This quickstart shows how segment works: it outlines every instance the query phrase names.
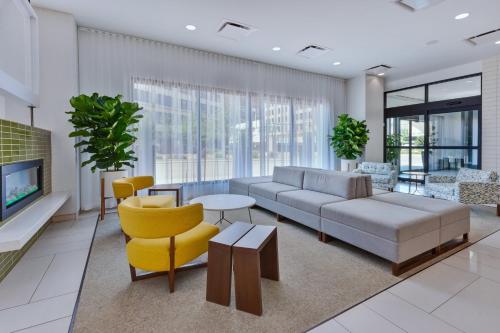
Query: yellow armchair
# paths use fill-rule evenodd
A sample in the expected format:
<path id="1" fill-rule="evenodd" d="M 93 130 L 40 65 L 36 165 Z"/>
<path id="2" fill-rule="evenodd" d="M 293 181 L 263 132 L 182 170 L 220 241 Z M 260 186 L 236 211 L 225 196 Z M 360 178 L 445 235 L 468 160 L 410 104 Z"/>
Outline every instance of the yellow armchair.
<path id="1" fill-rule="evenodd" d="M 119 205 L 122 199 L 137 195 L 137 191 L 151 187 L 154 185 L 154 178 L 151 176 L 134 176 L 136 177 L 121 178 L 114 180 L 112 184 L 114 195 Z M 155 196 L 144 196 L 142 202 L 143 207 L 152 208 L 167 208 L 175 206 L 175 201 L 173 196 L 167 195 L 159 195 Z"/>
<path id="2" fill-rule="evenodd" d="M 174 208 L 152 208 L 144 207 L 143 203 L 144 197 L 135 196 L 124 200 L 118 207 L 121 227 L 126 236 L 126 250 L 129 262 L 132 281 L 164 274 L 168 274 L 170 292 L 174 291 L 175 272 L 187 268 L 182 266 L 208 251 L 208 241 L 220 231 L 217 226 L 203 222 L 203 205 L 197 204 Z M 137 276 L 135 268 L 155 273 Z M 188 268 L 206 267 L 206 263 L 199 265 L 194 265 Z"/>

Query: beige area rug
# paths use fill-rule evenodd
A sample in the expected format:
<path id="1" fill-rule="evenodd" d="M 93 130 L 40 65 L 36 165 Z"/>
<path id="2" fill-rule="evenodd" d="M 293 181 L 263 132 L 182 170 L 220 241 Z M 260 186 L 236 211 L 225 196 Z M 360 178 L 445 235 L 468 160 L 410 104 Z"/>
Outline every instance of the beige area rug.
<path id="1" fill-rule="evenodd" d="M 254 224 L 278 225 L 278 238 L 281 282 L 262 280 L 263 305 L 264 315 L 260 317 L 235 310 L 234 292 L 229 308 L 205 301 L 206 269 L 201 269 L 182 272 L 176 275 L 176 290 L 172 295 L 168 291 L 168 282 L 166 276 L 131 283 L 123 240 L 116 214 L 107 215 L 105 221 L 99 223 L 82 290 L 74 327 L 74 332 L 274 332 L 301 332 L 392 285 L 402 280 L 391 275 L 389 262 L 340 241 L 335 240 L 327 244 L 318 241 L 316 232 L 293 222 L 277 223 L 272 213 L 261 209 L 252 209 Z M 493 207 L 479 207 L 473 209 L 471 241 L 476 241 L 500 228 L 500 219 L 495 217 Z M 248 221 L 247 211 L 227 213 L 231 220 Z M 206 221 L 215 221 L 217 217 L 207 213 Z"/>

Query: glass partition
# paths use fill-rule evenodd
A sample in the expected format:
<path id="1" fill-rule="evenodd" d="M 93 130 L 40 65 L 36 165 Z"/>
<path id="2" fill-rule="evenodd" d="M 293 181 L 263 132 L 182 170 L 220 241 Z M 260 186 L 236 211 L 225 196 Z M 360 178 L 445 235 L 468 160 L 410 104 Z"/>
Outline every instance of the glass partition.
<path id="1" fill-rule="evenodd" d="M 435 114 L 429 114 L 429 145 L 434 146 L 477 146 L 479 139 L 479 110 L 472 110 L 470 111 L 464 111 Z"/>

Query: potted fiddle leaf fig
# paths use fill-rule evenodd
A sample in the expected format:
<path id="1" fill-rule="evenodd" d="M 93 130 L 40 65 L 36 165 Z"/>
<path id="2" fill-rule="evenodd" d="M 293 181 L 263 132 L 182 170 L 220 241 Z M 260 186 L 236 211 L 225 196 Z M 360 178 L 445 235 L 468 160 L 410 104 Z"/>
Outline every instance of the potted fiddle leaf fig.
<path id="1" fill-rule="evenodd" d="M 334 150 L 337 157 L 341 159 L 341 171 L 352 171 L 356 166 L 357 159 L 363 154 L 363 150 L 369 139 L 368 135 L 369 133 L 365 120 L 360 121 L 353 118 L 346 114 L 342 114 L 338 116 L 338 120 L 336 125 L 333 129 L 333 134 L 330 138 L 330 145 Z"/>
<path id="2" fill-rule="evenodd" d="M 134 133 L 138 130 L 136 125 L 143 116 L 137 113 L 142 109 L 137 103 L 123 102 L 121 94 L 114 97 L 104 96 L 94 93 L 90 96 L 84 94 L 70 98 L 70 103 L 74 110 L 65 113 L 70 115 L 69 121 L 74 127 L 74 131 L 69 134 L 70 137 L 81 137 L 80 141 L 75 144 L 75 148 L 82 147 L 81 153 L 88 153 L 88 158 L 82 162 L 81 166 L 91 165 L 91 171 L 101 170 L 101 176 L 104 180 L 104 193 L 106 197 L 112 196 L 112 181 L 118 178 L 126 177 L 127 173 L 124 167 L 134 167 L 133 162 L 138 161 L 132 148 L 137 138 Z"/>

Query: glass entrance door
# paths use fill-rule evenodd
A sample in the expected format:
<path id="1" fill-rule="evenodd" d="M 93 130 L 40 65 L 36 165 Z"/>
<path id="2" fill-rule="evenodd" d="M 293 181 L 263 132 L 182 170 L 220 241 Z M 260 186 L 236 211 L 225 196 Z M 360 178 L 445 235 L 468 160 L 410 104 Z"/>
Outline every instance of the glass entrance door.
<path id="1" fill-rule="evenodd" d="M 391 117 L 386 119 L 386 159 L 394 164 L 398 168 L 400 172 L 407 171 L 424 171 L 425 167 L 424 161 L 425 137 L 425 115 L 416 115 L 414 116 Z"/>

